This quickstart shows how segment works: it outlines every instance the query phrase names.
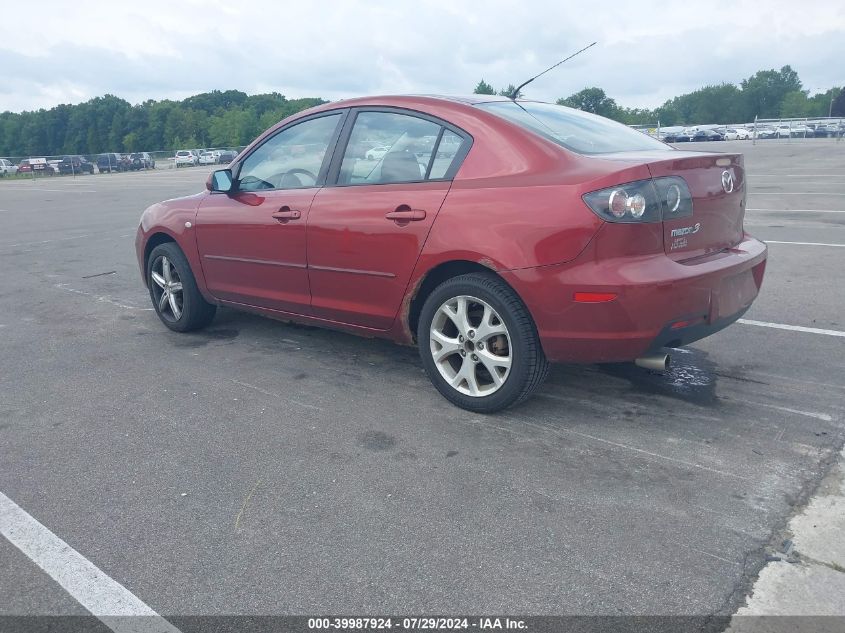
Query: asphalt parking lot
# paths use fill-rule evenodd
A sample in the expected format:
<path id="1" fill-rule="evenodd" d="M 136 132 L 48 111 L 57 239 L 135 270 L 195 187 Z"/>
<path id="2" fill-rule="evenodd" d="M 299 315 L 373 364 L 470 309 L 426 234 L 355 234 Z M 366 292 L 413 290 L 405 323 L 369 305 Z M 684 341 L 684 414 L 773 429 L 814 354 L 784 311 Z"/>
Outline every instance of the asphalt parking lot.
<path id="1" fill-rule="evenodd" d="M 771 245 L 762 294 L 742 322 L 673 355 L 673 369 L 663 376 L 630 366 L 556 366 L 537 396 L 517 409 L 486 418 L 455 409 L 439 396 L 422 371 L 416 350 L 222 310 L 209 330 L 188 336 L 172 333 L 158 322 L 137 269 L 133 244 L 139 213 L 152 202 L 200 191 L 208 168 L 0 183 L 0 491 L 157 613 L 167 616 L 223 614 L 480 614 L 729 615 L 740 605 L 791 515 L 811 494 L 845 442 L 845 204 L 845 143 L 819 138 L 817 142 L 686 144 L 680 148 L 745 152 L 750 183 L 746 229 Z M 9 541 L 0 538 L 0 615 L 85 614 L 83 607 Z"/>

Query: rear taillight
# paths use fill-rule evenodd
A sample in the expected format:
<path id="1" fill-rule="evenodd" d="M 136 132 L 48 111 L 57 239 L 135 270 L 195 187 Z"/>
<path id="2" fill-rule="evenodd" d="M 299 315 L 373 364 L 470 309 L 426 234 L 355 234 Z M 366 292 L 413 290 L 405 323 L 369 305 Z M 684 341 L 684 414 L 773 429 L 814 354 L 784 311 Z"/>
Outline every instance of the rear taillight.
<path id="1" fill-rule="evenodd" d="M 693 209 L 691 193 L 685 181 L 679 177 L 663 177 L 632 182 L 589 193 L 583 195 L 583 200 L 599 217 L 609 222 L 625 223 L 658 222 L 692 215 Z"/>

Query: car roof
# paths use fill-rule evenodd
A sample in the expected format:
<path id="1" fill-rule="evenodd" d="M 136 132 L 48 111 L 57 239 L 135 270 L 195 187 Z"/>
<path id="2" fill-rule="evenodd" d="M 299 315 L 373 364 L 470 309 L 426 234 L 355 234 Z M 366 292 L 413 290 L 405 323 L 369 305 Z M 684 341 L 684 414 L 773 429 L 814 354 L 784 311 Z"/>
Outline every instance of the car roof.
<path id="1" fill-rule="evenodd" d="M 427 102 L 440 102 L 444 101 L 469 105 L 498 101 L 509 101 L 507 97 L 496 95 L 483 95 L 479 94 L 465 95 L 410 94 L 385 94 L 350 98 L 325 104 L 324 107 L 350 107 L 362 105 L 377 105 L 389 102 L 392 105 L 404 104 L 408 106 L 416 105 Z"/>

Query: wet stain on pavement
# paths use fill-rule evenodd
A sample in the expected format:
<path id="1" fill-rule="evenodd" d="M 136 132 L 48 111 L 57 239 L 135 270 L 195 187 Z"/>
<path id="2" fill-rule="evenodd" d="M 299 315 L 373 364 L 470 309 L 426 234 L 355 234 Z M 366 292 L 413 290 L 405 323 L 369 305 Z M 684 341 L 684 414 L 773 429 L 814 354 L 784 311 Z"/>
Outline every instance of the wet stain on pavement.
<path id="1" fill-rule="evenodd" d="M 240 332 L 238 329 L 217 329 L 201 331 L 193 334 L 181 334 L 173 337 L 173 346 L 187 349 L 203 347 L 214 341 L 225 341 L 232 340 L 238 337 Z"/>
<path id="2" fill-rule="evenodd" d="M 231 340 L 238 337 L 240 332 L 238 329 L 228 328 L 220 329 L 208 330 L 201 333 L 213 340 Z"/>
<path id="3" fill-rule="evenodd" d="M 636 366 L 632 363 L 600 365 L 600 371 L 609 375 L 628 380 L 634 392 L 657 394 L 704 406 L 717 404 L 716 386 L 718 375 L 716 364 L 708 359 L 708 353 L 692 349 L 670 349 L 672 360 L 668 371 L 664 373 L 650 371 Z"/>
<path id="4" fill-rule="evenodd" d="M 396 437 L 380 431 L 367 431 L 359 436 L 359 443 L 365 448 L 372 451 L 383 451 L 393 449 L 397 443 Z"/>

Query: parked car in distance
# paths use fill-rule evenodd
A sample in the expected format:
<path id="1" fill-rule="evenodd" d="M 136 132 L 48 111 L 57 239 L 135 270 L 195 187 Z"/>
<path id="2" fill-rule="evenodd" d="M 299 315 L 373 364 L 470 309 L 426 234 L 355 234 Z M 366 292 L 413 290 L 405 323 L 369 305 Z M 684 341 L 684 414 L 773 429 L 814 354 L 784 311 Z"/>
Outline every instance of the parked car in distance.
<path id="1" fill-rule="evenodd" d="M 178 168 L 188 166 L 194 166 L 198 164 L 198 157 L 190 150 L 178 150 L 175 155 L 175 166 Z"/>
<path id="2" fill-rule="evenodd" d="M 767 139 L 776 138 L 778 135 L 776 129 L 772 127 L 758 127 L 756 131 L 756 135 L 758 139 Z"/>
<path id="3" fill-rule="evenodd" d="M 66 156 L 61 159 L 58 168 L 59 173 L 64 175 L 69 174 L 81 174 L 85 173 L 94 174 L 94 165 L 84 157 L 76 155 L 78 156 Z"/>
<path id="4" fill-rule="evenodd" d="M 775 137 L 780 138 L 790 138 L 792 135 L 791 129 L 789 125 L 780 125 L 775 128 Z"/>
<path id="5" fill-rule="evenodd" d="M 33 172 L 37 175 L 55 175 L 56 171 L 53 165 L 45 158 L 32 158 L 29 162 L 32 166 Z"/>
<path id="6" fill-rule="evenodd" d="M 741 317 L 756 299 L 763 280 L 768 249 L 744 230 L 745 170 L 742 154 L 678 150 L 616 122 L 564 106 L 474 94 L 470 97 L 405 96 L 362 98 L 324 104 L 291 116 L 262 133 L 229 168 L 211 173 L 204 193 L 157 203 L 143 211 L 136 237 L 136 256 L 153 307 L 165 327 L 183 333 L 209 325 L 218 305 L 245 309 L 279 319 L 329 327 L 418 346 L 423 367 L 437 390 L 454 405 L 485 414 L 523 401 L 542 383 L 551 362 L 598 363 L 634 361 L 649 368 L 666 368 L 665 347 L 680 347 L 715 333 Z M 426 135 L 459 149 L 450 157 L 440 157 L 436 143 L 427 157 L 413 150 Z M 378 137 L 388 149 L 376 164 L 360 155 L 361 142 Z"/>
<path id="7" fill-rule="evenodd" d="M 723 136 L 714 130 L 710 129 L 699 129 L 694 132 L 690 138 L 690 141 L 697 142 L 702 142 L 724 140 Z"/>
<path id="8" fill-rule="evenodd" d="M 228 164 L 236 159 L 237 153 L 233 151 L 229 150 L 222 150 L 218 158 L 218 164 Z"/>
<path id="9" fill-rule="evenodd" d="M 685 142 L 689 142 L 697 130 L 695 129 L 682 129 L 678 134 L 676 141 L 676 143 Z"/>
<path id="10" fill-rule="evenodd" d="M 28 159 L 25 159 L 20 161 L 18 165 L 18 173 L 32 173 L 33 169 Z"/>
<path id="11" fill-rule="evenodd" d="M 217 158 L 212 151 L 202 151 L 199 156 L 198 160 L 198 164 L 203 165 L 212 165 L 217 163 Z"/>
<path id="12" fill-rule="evenodd" d="M 367 160 L 378 160 L 382 158 L 391 148 L 387 146 L 377 146 L 367 151 L 365 155 Z"/>
<path id="13" fill-rule="evenodd" d="M 676 130 L 668 132 L 662 132 L 661 134 L 663 142 L 668 143 L 674 143 L 678 142 L 678 139 L 681 134 L 681 130 Z"/>
<path id="14" fill-rule="evenodd" d="M 130 170 L 153 169 L 155 168 L 155 161 L 148 152 L 137 152 L 129 155 L 129 166 Z"/>
<path id="15" fill-rule="evenodd" d="M 803 124 L 794 124 L 791 129 L 791 133 L 792 137 L 799 137 L 804 138 L 808 137 L 812 138 L 814 135 L 813 129 Z"/>
<path id="16" fill-rule="evenodd" d="M 7 159 L 0 159 L 0 177 L 9 176 L 16 174 L 18 170 L 17 166 Z"/>
<path id="17" fill-rule="evenodd" d="M 724 128 L 725 131 L 719 130 L 723 135 L 725 140 L 742 140 L 749 139 L 751 135 L 747 129 L 743 128 Z"/>
<path id="18" fill-rule="evenodd" d="M 98 155 L 96 163 L 99 173 L 108 173 L 125 171 L 125 163 L 120 155 L 116 153 L 105 153 Z"/>
<path id="19" fill-rule="evenodd" d="M 836 127 L 834 125 L 822 124 L 817 124 L 814 129 L 814 137 L 818 137 L 823 138 L 834 135 L 836 131 Z"/>

